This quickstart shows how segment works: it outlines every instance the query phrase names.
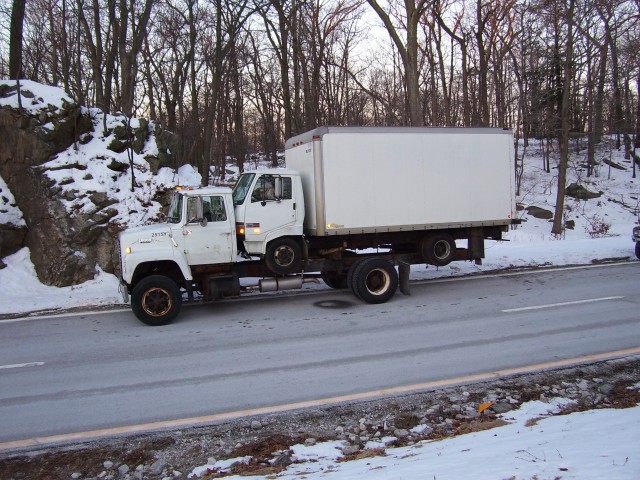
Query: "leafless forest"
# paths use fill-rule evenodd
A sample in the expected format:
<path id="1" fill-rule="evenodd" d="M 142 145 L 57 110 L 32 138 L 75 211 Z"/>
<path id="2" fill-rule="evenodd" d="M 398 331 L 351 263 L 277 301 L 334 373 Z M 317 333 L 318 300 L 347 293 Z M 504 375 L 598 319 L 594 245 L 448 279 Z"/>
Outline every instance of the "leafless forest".
<path id="1" fill-rule="evenodd" d="M 0 77 L 25 78 L 62 87 L 82 104 L 159 121 L 168 129 L 177 133 L 181 143 L 174 153 L 177 164 L 197 163 L 206 180 L 210 166 L 222 166 L 230 158 L 241 159 L 260 150 L 274 157 L 286 138 L 320 125 L 419 125 L 492 126 L 512 128 L 520 138 L 544 138 L 566 159 L 573 138 L 582 138 L 588 165 L 593 165 L 595 148 L 603 134 L 612 134 L 630 156 L 640 140 L 640 0 L 122 0 L 0 0 Z"/>

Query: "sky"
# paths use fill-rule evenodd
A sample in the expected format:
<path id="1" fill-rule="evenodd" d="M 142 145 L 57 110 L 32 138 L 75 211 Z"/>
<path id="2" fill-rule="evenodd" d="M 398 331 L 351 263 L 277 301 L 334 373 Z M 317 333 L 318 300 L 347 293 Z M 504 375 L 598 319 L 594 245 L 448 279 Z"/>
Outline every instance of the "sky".
<path id="1" fill-rule="evenodd" d="M 387 479 L 561 479 L 640 479 L 640 407 L 621 410 L 601 410 L 546 417 L 567 401 L 555 398 L 551 403 L 531 402 L 502 417 L 509 422 L 507 426 L 439 441 L 422 442 L 413 446 L 385 450 L 387 455 L 349 462 L 335 462 L 340 453 L 336 442 L 294 447 L 295 457 L 312 461 L 291 465 L 281 479 Z M 632 178 L 630 164 L 619 151 L 612 148 L 612 139 L 606 139 L 598 152 L 598 160 L 609 159 L 624 167 L 623 171 L 601 164 L 596 176 L 587 178 L 583 165 L 586 149 L 578 154 L 574 145 L 567 183 L 578 182 L 594 192 L 606 192 L 599 198 L 586 201 L 568 199 L 564 218 L 574 220 L 576 226 L 557 238 L 551 235 L 551 223 L 520 212 L 523 222 L 505 235 L 508 241 L 486 243 L 486 257 L 481 265 L 458 261 L 446 267 L 412 266 L 411 278 L 418 280 L 458 276 L 510 268 L 576 265 L 607 259 L 636 261 L 631 232 L 638 219 L 640 181 Z M 75 188 L 112 192 L 119 188 L 117 221 L 132 226 L 149 223 L 161 208 L 155 203 L 147 209 L 138 208 L 158 190 L 179 184 L 199 184 L 200 178 L 195 168 L 186 165 L 177 172 L 163 168 L 155 176 L 150 173 L 144 154 L 154 154 L 155 142 L 151 138 L 142 154 L 135 157 L 136 175 L 143 186 L 138 192 L 129 192 L 130 174 L 125 172 L 113 180 L 113 171 L 106 171 L 106 163 L 120 155 L 105 149 L 110 140 L 108 132 L 103 132 L 102 111 L 86 109 L 94 119 L 97 135 L 77 150 L 69 149 L 50 161 L 48 165 L 58 167 L 48 175 L 57 180 L 73 177 Z M 2 259 L 8 265 L 0 271 L 0 313 L 18 317 L 75 307 L 87 309 L 106 305 L 123 305 L 118 290 L 118 278 L 97 268 L 95 279 L 79 285 L 61 288 L 43 285 L 37 278 L 28 248 Z M 522 190 L 516 201 L 526 207 L 533 205 L 554 211 L 556 170 L 544 172 L 538 145 L 533 141 L 525 152 Z M 35 98 L 23 99 L 23 106 L 33 113 L 62 108 L 64 103 L 72 101 L 62 90 L 25 81 L 22 88 L 31 88 Z M 0 176 L 0 223 L 20 225 L 25 222 L 6 184 Z M 74 169 L 59 168 L 72 163 L 84 163 L 92 174 L 93 180 L 73 176 Z M 224 468 L 225 464 L 196 467 L 189 475 L 194 478 L 211 468 Z M 17 108 L 16 95 L 0 99 L 0 105 Z M 108 116 L 107 123 L 110 127 L 125 121 L 123 117 Z M 90 209 L 92 205 L 69 202 L 68 209 Z M 545 417 L 530 427 L 526 420 Z M 304 288 L 329 288 L 311 285 Z"/>

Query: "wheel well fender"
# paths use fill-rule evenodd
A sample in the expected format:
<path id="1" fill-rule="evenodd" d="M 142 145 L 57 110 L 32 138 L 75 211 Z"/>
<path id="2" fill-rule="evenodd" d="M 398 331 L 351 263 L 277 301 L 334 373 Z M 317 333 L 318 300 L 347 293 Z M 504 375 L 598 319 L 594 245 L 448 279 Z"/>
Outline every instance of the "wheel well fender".
<path id="1" fill-rule="evenodd" d="M 162 275 L 172 279 L 177 284 L 182 287 L 185 287 L 187 282 L 187 276 L 191 277 L 190 272 L 186 275 L 175 261 L 169 260 L 165 260 L 161 261 L 147 262 L 138 265 L 133 275 L 130 287 L 131 289 L 142 279 L 151 275 Z"/>

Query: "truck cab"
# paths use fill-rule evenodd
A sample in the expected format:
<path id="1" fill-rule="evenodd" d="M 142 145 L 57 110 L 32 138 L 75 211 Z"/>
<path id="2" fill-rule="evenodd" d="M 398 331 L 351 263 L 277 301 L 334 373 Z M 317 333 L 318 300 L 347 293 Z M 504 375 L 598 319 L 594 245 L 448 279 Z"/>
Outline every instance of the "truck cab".
<path id="1" fill-rule="evenodd" d="M 237 246 L 234 209 L 231 189 L 222 187 L 178 187 L 174 192 L 164 223 L 128 229 L 120 233 L 119 238 L 122 276 L 121 291 L 124 296 L 130 294 L 132 298 L 132 307 L 137 316 L 147 323 L 154 324 L 154 320 L 166 323 L 178 314 L 184 289 L 191 298 L 194 287 L 205 292 L 210 284 L 207 279 L 212 276 L 223 276 L 232 271 L 233 265 L 237 260 Z M 227 289 L 235 293 L 237 280 L 230 280 L 234 287 Z M 223 290 L 215 294 L 224 294 Z"/>
<path id="2" fill-rule="evenodd" d="M 267 266 L 275 275 L 287 275 L 299 271 L 302 258 L 302 238 L 305 209 L 302 185 L 299 172 L 289 169 L 270 169 L 243 172 L 233 190 L 233 201 L 235 212 L 237 237 L 239 249 L 250 256 L 256 256 L 264 259 Z"/>

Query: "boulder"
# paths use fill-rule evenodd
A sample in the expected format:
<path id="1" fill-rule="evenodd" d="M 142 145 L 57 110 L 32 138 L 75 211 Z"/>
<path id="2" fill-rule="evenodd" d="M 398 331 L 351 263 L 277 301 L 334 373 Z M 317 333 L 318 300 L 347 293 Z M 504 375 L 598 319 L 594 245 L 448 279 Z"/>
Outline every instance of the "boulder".
<path id="1" fill-rule="evenodd" d="M 604 192 L 592 192 L 585 188 L 585 187 L 575 183 L 573 183 L 566 187 L 565 194 L 573 198 L 581 200 L 587 200 L 597 198 L 601 196 Z"/>
<path id="2" fill-rule="evenodd" d="M 540 219 L 544 219 L 548 220 L 553 218 L 553 212 L 550 211 L 537 206 L 530 206 L 525 208 L 526 212 L 530 215 L 536 218 Z"/>

